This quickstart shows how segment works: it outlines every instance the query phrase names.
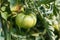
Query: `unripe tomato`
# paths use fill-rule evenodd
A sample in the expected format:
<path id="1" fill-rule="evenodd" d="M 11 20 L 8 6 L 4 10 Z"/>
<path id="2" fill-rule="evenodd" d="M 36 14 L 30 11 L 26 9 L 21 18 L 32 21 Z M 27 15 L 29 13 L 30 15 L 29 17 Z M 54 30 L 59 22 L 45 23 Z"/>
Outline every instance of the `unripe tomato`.
<path id="1" fill-rule="evenodd" d="M 16 6 L 10 6 L 11 11 L 17 11 L 21 8 L 20 7 L 19 5 L 14 5 Z"/>
<path id="2" fill-rule="evenodd" d="M 13 12 L 17 12 L 24 11 L 24 8 L 19 5 L 11 6 L 10 4 L 10 10 Z"/>
<path id="3" fill-rule="evenodd" d="M 16 16 L 16 20 L 15 20 L 17 25 L 19 26 L 17 27 L 25 28 L 25 29 L 29 28 L 34 27 L 37 21 L 36 16 L 36 15 L 32 13 L 33 14 L 26 14 L 28 15 L 21 13 Z"/>

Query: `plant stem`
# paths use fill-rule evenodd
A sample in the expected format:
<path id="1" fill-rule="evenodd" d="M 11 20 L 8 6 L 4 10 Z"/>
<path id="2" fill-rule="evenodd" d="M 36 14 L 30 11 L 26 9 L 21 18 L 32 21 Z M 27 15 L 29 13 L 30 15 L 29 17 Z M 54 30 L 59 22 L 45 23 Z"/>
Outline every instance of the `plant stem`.
<path id="1" fill-rule="evenodd" d="M 6 21 L 1 17 L 2 28 L 4 33 L 5 40 L 10 40 L 10 37 L 8 36 L 10 36 L 8 32 L 7 25 L 7 21 Z M 1 15 L 0 14 L 0 16 L 1 16 Z"/>

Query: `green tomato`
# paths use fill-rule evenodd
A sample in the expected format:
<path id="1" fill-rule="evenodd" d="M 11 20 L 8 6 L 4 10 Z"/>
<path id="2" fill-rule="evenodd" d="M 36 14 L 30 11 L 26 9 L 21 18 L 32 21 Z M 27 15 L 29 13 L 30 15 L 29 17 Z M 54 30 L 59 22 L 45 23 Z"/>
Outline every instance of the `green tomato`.
<path id="1" fill-rule="evenodd" d="M 32 13 L 33 14 L 28 14 L 28 15 L 21 13 L 16 16 L 16 20 L 15 20 L 17 25 L 19 25 L 17 26 L 23 28 L 27 29 L 35 26 L 36 22 L 37 22 L 36 15 Z"/>

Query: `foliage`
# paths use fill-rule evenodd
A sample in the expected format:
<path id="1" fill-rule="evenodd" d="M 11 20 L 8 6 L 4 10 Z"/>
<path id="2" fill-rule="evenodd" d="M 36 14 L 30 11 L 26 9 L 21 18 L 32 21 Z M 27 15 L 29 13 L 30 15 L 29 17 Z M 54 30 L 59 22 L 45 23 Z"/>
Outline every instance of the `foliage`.
<path id="1" fill-rule="evenodd" d="M 30 40 L 31 39 L 31 40 L 34 40 L 35 39 L 35 40 L 48 40 L 49 39 L 49 40 L 59 40 L 60 39 L 60 26 L 59 25 L 60 25 L 60 21 L 59 21 L 60 20 L 59 17 L 60 17 L 59 11 L 60 11 L 59 6 L 58 4 L 60 4 L 60 3 L 58 3 L 59 2 L 59 0 L 1 0 L 0 4 L 1 4 L 0 17 L 1 17 L 1 22 L 3 27 L 2 28 L 5 35 L 4 36 L 5 37 L 5 40 L 19 40 L 21 37 L 25 36 L 27 38 L 26 40 Z M 28 13 L 29 14 L 30 12 L 35 13 L 35 15 L 37 16 L 37 22 L 36 25 L 33 27 L 28 29 L 21 28 L 17 27 L 16 23 L 15 23 L 15 19 L 17 15 L 19 15 L 20 13 L 25 13 L 25 14 Z M 24 40 L 24 39 L 21 39 L 21 40 Z M 30 37 L 32 37 L 32 39 Z M 20 36 L 22 36 L 20 37 Z M 36 37 L 34 38 L 34 37 Z M 25 12 L 26 12 L 26 13 Z"/>

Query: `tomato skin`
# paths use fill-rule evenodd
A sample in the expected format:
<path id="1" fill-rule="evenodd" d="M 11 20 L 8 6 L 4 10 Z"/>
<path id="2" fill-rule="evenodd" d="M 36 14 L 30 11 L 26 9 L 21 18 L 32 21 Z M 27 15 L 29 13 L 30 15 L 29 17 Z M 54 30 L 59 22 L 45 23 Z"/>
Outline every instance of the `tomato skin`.
<path id="1" fill-rule="evenodd" d="M 35 26 L 35 25 L 37 21 L 36 16 L 34 14 L 30 14 L 26 15 L 26 14 L 21 13 L 16 16 L 16 20 L 15 20 L 18 27 L 24 28 L 27 29 Z"/>
<path id="2" fill-rule="evenodd" d="M 14 5 L 16 6 L 10 6 L 10 10 L 13 11 L 18 11 L 20 7 L 19 5 Z"/>
<path id="3" fill-rule="evenodd" d="M 16 6 L 10 6 L 10 10 L 13 12 L 17 12 L 24 11 L 24 8 L 19 5 L 14 5 Z"/>

